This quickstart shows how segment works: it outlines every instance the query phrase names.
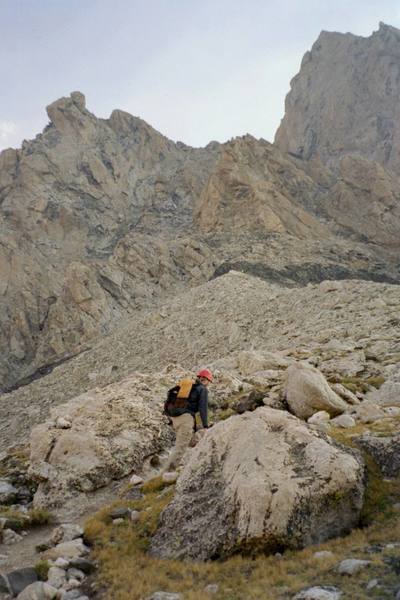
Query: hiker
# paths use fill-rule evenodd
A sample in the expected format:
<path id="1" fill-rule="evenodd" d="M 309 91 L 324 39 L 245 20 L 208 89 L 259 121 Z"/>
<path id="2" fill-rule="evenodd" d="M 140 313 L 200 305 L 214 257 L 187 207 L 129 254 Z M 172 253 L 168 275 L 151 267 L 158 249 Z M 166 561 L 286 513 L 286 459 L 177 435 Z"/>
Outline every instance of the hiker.
<path id="1" fill-rule="evenodd" d="M 176 434 L 176 438 L 175 447 L 172 453 L 166 468 L 167 471 L 172 471 L 179 467 L 184 454 L 191 442 L 193 434 L 196 430 L 196 413 L 200 414 L 203 429 L 209 428 L 208 419 L 208 385 L 213 381 L 213 374 L 207 369 L 203 369 L 198 372 L 195 382 L 188 380 L 184 380 L 168 392 L 168 398 L 165 404 L 165 412 L 168 416 Z"/>

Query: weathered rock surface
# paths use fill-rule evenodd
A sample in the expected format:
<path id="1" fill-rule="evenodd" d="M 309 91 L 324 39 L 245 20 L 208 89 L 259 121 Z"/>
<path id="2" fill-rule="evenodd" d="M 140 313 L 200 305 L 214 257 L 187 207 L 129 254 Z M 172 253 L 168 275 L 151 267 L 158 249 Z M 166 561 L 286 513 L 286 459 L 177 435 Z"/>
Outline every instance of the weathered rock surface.
<path id="1" fill-rule="evenodd" d="M 342 597 L 342 592 L 337 588 L 333 586 L 315 586 L 304 590 L 303 590 L 294 596 L 292 600 L 338 600 Z"/>
<path id="2" fill-rule="evenodd" d="M 364 434 L 363 436 L 356 438 L 357 444 L 373 457 L 373 458 L 380 468 L 382 473 L 387 477 L 398 477 L 400 474 L 400 432 L 391 436 L 379 437 L 368 434 Z"/>
<path id="3" fill-rule="evenodd" d="M 378 390 L 371 391 L 366 397 L 381 407 L 393 406 L 400 407 L 400 369 L 396 366 L 395 370 L 390 375 L 388 378 Z"/>
<path id="4" fill-rule="evenodd" d="M 174 499 L 162 514 L 159 528 L 152 541 L 152 553 L 157 556 L 203 560 L 256 549 L 271 552 L 284 548 L 296 548 L 321 541 L 350 530 L 357 522 L 363 498 L 363 478 L 364 468 L 358 456 L 332 445 L 319 434 L 311 431 L 298 419 L 284 412 L 262 407 L 251 413 L 233 417 L 212 428 L 192 452 L 177 482 Z"/>
<path id="5" fill-rule="evenodd" d="M 17 600 L 55 600 L 58 596 L 58 590 L 47 583 L 43 582 L 35 582 L 26 587 L 22 592 L 18 595 Z"/>
<path id="6" fill-rule="evenodd" d="M 179 295 L 157 308 L 139 311 L 133 319 L 80 355 L 60 365 L 45 377 L 0 398 L 0 449 L 27 438 L 32 425 L 47 420 L 50 407 L 67 401 L 93 388 L 120 381 L 136 372 L 154 372 L 175 363 L 192 372 L 194 368 L 214 365 L 221 383 L 213 386 L 210 396 L 221 402 L 234 392 L 251 392 L 253 381 L 258 380 L 257 371 L 244 376 L 238 369 L 238 354 L 243 351 L 251 352 L 246 357 L 261 356 L 262 365 L 267 366 L 272 352 L 275 361 L 283 359 L 291 362 L 306 359 L 316 364 L 323 374 L 337 382 L 345 380 L 342 375 L 324 371 L 324 361 L 337 357 L 343 359 L 363 349 L 366 356 L 365 371 L 359 376 L 363 381 L 375 375 L 388 379 L 400 356 L 400 329 L 398 318 L 400 307 L 399 286 L 359 281 L 330 281 L 294 289 L 270 283 L 243 273 L 231 272 Z M 274 369 L 274 380 L 279 392 L 283 387 L 284 368 Z M 346 341 L 337 348 L 331 346 L 332 338 Z M 273 380 L 268 372 L 263 379 L 263 388 Z M 255 369 L 261 365 L 251 359 L 246 368 Z M 384 307 L 376 305 L 378 300 L 384 303 Z"/>
<path id="7" fill-rule="evenodd" d="M 247 136 L 198 150 L 167 139 L 141 120 L 121 111 L 114 111 L 108 120 L 98 119 L 86 109 L 84 95 L 76 92 L 48 106 L 50 123 L 34 141 L 25 142 L 20 150 L 6 150 L 0 154 L 0 390 L 7 390 L 41 376 L 59 364 L 86 350 L 89 342 L 108 333 L 134 315 L 136 310 L 233 268 L 292 285 L 334 278 L 354 278 L 399 282 L 396 248 L 398 237 L 398 182 L 360 158 L 343 159 L 341 178 L 320 170 L 315 175 L 282 153 L 275 145 Z M 363 201 L 367 189 L 368 202 Z"/>
<path id="8" fill-rule="evenodd" d="M 295 415 L 303 419 L 307 419 L 317 412 L 322 411 L 326 411 L 329 415 L 334 416 L 344 412 L 348 405 L 331 389 L 328 383 L 321 373 L 311 365 L 303 362 L 299 362 L 292 365 L 287 369 L 286 380 L 286 399 L 289 406 Z"/>
<path id="9" fill-rule="evenodd" d="M 300 71 L 291 81 L 291 90 L 286 99 L 285 114 L 274 140 L 282 150 L 308 160 L 318 157 L 323 163 L 336 166 L 344 155 L 360 156 L 377 162 L 399 175 L 400 171 L 398 159 L 400 150 L 399 107 L 397 99 L 400 92 L 399 64 L 400 54 L 400 30 L 381 23 L 378 30 L 368 37 L 357 36 L 350 33 L 322 32 L 310 51 L 304 55 Z"/>
<path id="10" fill-rule="evenodd" d="M 50 420 L 34 428 L 31 435 L 31 474 L 39 483 L 34 499 L 34 506 L 64 506 L 69 499 L 75 500 L 76 495 L 92 491 L 128 474 L 135 469 L 141 468 L 145 458 L 160 451 L 170 442 L 171 434 L 161 410 L 166 388 L 162 386 L 157 377 L 134 376 L 119 383 L 84 394 L 52 410 Z M 70 540 L 77 536 L 76 527 L 61 526 L 55 533 L 53 542 Z M 58 429 L 55 425 L 57 418 L 67 413 L 72 425 L 69 429 Z"/>

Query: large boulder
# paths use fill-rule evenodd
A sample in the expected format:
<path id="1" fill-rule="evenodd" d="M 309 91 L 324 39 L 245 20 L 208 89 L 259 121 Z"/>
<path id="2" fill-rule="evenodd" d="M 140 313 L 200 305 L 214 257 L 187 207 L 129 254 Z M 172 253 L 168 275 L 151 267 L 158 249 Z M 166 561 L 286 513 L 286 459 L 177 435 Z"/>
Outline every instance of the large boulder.
<path id="1" fill-rule="evenodd" d="M 286 376 L 286 399 L 290 408 L 296 416 L 303 419 L 307 419 L 315 413 L 323 410 L 334 416 L 342 413 L 346 410 L 347 406 L 346 402 L 333 391 L 320 371 L 308 363 L 302 362 L 298 362 L 293 364 L 288 368 Z"/>
<path id="2" fill-rule="evenodd" d="M 174 498 L 162 514 L 158 530 L 152 540 L 151 551 L 153 555 L 165 558 L 194 559 L 203 560 L 227 556 L 239 552 L 256 551 L 275 552 L 284 548 L 298 548 L 349 532 L 357 523 L 363 500 L 364 486 L 364 466 L 358 453 L 338 447 L 322 434 L 311 430 L 300 420 L 284 411 L 263 407 L 255 411 L 232 417 L 209 430 L 197 447 L 193 449 L 177 483 Z"/>
<path id="3" fill-rule="evenodd" d="M 51 418 L 31 431 L 31 461 L 30 474 L 40 483 L 34 498 L 34 505 L 40 507 L 55 507 L 64 505 L 66 501 L 80 493 L 91 492 L 110 483 L 114 479 L 122 478 L 134 470 L 140 470 L 146 457 L 159 452 L 171 442 L 171 433 L 161 408 L 166 388 L 155 376 L 137 374 L 118 383 L 95 389 L 51 410 Z M 59 426 L 61 418 L 71 425 L 67 428 Z"/>

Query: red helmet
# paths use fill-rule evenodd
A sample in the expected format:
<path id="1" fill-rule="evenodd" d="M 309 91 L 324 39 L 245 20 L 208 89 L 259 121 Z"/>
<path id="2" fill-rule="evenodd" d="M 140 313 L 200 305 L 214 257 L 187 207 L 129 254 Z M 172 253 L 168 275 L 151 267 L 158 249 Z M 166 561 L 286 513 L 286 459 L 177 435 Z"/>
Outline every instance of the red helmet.
<path id="1" fill-rule="evenodd" d="M 213 381 L 213 376 L 211 372 L 207 369 L 202 369 L 197 373 L 197 377 L 201 378 L 202 377 L 206 378 L 207 379 L 211 382 Z"/>

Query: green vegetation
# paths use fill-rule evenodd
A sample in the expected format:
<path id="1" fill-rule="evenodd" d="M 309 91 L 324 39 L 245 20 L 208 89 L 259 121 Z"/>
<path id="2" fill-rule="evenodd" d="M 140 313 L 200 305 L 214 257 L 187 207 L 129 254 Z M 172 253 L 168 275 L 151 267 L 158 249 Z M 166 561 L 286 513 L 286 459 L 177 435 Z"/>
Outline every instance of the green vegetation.
<path id="1" fill-rule="evenodd" d="M 0 518 L 7 518 L 13 522 L 13 529 L 18 530 L 26 529 L 51 523 L 52 521 L 52 516 L 49 510 L 33 508 L 25 513 L 13 510 L 9 507 L 5 506 L 0 506 Z"/>
<path id="2" fill-rule="evenodd" d="M 40 560 L 34 565 L 34 569 L 36 572 L 38 579 L 42 581 L 47 581 L 48 573 L 50 566 L 49 562 L 45 560 Z"/>

